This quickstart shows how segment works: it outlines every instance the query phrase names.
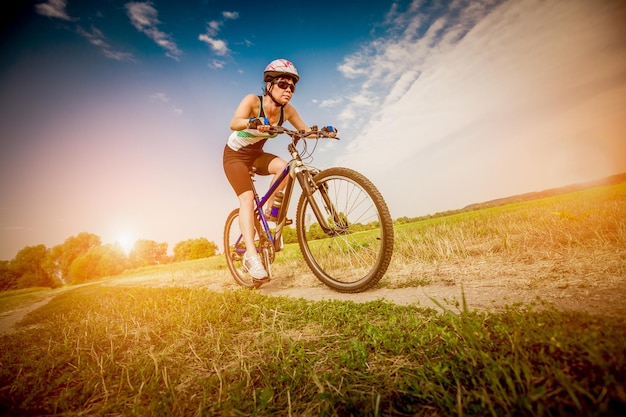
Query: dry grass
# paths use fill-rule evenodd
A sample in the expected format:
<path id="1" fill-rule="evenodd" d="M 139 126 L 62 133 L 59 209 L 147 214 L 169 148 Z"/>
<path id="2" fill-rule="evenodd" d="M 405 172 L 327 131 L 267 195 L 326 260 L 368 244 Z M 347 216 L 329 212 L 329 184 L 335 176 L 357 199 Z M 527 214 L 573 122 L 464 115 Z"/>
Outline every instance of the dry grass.
<path id="1" fill-rule="evenodd" d="M 389 287 L 402 287 L 413 281 L 425 280 L 430 283 L 458 283 L 493 279 L 506 280 L 515 286 L 547 286 L 557 288 L 580 284 L 581 279 L 586 285 L 611 286 L 623 281 L 619 277 L 626 277 L 626 183 L 616 186 L 595 188 L 562 196 L 470 212 L 396 227 L 396 249 L 393 264 L 385 281 Z"/>
<path id="2" fill-rule="evenodd" d="M 623 320 L 545 310 L 539 313 L 525 307 L 510 308 L 500 314 L 471 313 L 462 308 L 454 314 L 436 314 L 433 310 L 397 306 L 382 301 L 362 304 L 331 301 L 317 302 L 265 296 L 250 290 L 218 292 L 185 288 L 125 288 L 91 285 L 65 292 L 25 320 L 17 333 L 0 337 L 3 347 L 0 358 L 0 412 L 9 415 L 129 415 L 144 416 L 183 415 L 265 416 L 426 415 L 619 415 L 626 405 L 623 382 L 626 377 L 626 348 L 622 340 L 626 325 Z"/>
<path id="3" fill-rule="evenodd" d="M 492 304 L 490 300 L 503 300 L 529 302 L 539 298 L 556 303 L 561 308 L 612 313 L 626 316 L 626 191 L 626 183 L 610 186 L 598 187 L 559 196 L 510 205 L 490 208 L 396 226 L 394 257 L 386 275 L 374 289 L 409 289 L 420 287 L 440 296 L 451 298 L 447 293 L 459 294 L 463 285 L 473 307 L 484 307 Z M 218 290 L 237 289 L 227 270 L 222 256 L 208 259 L 131 271 L 124 278 L 111 281 L 117 285 L 176 286 L 198 286 Z M 268 292 L 289 295 L 290 289 L 298 296 L 306 296 L 306 288 L 321 290 L 325 288 L 307 268 L 296 244 L 289 244 L 277 256 L 272 268 L 275 279 Z M 354 294 L 348 298 L 357 301 L 360 295 Z"/>
<path id="4" fill-rule="evenodd" d="M 468 311 L 466 302 L 436 302 L 444 314 L 414 305 L 400 306 L 382 301 L 359 303 L 333 301 L 313 302 L 292 298 L 264 296 L 260 291 L 238 290 L 220 257 L 135 271 L 100 284 L 70 289 L 27 317 L 13 333 L 0 336 L 0 415 L 193 415 L 297 415 L 301 416 L 386 415 L 620 415 L 626 410 L 625 314 L 614 316 L 564 312 L 543 305 L 513 304 L 498 312 Z M 579 294 L 576 304 L 598 297 L 605 305 L 626 288 L 626 183 L 512 206 L 486 209 L 396 227 L 396 249 L 392 266 L 379 286 L 392 288 L 435 287 L 497 288 L 504 296 L 519 289 L 540 294 Z M 321 286 L 307 271 L 294 246 L 279 255 L 273 267 L 280 285 L 311 289 Z"/>

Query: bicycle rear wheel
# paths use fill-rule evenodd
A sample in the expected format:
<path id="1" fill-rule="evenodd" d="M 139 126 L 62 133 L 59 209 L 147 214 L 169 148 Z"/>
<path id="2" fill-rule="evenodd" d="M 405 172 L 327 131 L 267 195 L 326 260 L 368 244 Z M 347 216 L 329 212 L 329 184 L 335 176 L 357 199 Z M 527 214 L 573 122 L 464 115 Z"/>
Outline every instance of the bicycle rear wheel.
<path id="1" fill-rule="evenodd" d="M 372 287 L 383 277 L 391 260 L 393 249 L 393 226 L 391 217 L 383 197 L 373 184 L 361 174 L 348 168 L 331 168 L 318 173 L 313 179 L 317 187 L 312 197 L 329 227 L 323 230 L 311 204 L 304 192 L 299 199 L 296 216 L 296 226 L 299 245 L 306 262 L 318 279 L 330 287 L 340 292 L 360 292 Z"/>
<path id="2" fill-rule="evenodd" d="M 243 258 L 246 250 L 246 246 L 241 234 L 239 223 L 239 209 L 234 209 L 227 218 L 224 231 L 224 252 L 229 270 L 238 284 L 248 288 L 254 288 L 255 284 L 252 277 L 243 269 Z"/>

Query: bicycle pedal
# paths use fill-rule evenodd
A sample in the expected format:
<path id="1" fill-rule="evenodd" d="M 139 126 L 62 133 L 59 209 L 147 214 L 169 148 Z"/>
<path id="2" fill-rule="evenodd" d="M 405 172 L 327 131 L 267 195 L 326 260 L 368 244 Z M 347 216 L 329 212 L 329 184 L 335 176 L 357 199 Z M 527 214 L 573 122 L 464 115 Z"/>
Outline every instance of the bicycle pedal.
<path id="1" fill-rule="evenodd" d="M 269 216 L 266 218 L 268 222 L 278 223 L 278 219 L 275 217 L 271 217 Z M 285 219 L 285 221 L 284 225 L 289 225 L 293 224 L 293 220 L 291 219 Z"/>
<path id="2" fill-rule="evenodd" d="M 268 283 L 272 280 L 268 277 L 260 279 L 253 278 L 253 284 L 255 288 L 258 288 L 264 284 Z"/>

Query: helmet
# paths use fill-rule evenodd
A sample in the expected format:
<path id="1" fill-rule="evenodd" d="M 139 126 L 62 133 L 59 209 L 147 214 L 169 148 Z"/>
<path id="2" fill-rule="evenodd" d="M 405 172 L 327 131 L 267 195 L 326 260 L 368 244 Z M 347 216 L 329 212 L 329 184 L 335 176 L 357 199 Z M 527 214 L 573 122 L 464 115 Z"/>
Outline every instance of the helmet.
<path id="1" fill-rule="evenodd" d="M 285 59 L 276 59 L 267 65 L 264 71 L 264 82 L 268 82 L 279 76 L 284 75 L 288 76 L 293 78 L 296 83 L 299 81 L 299 77 L 298 72 L 294 65 L 289 61 Z"/>

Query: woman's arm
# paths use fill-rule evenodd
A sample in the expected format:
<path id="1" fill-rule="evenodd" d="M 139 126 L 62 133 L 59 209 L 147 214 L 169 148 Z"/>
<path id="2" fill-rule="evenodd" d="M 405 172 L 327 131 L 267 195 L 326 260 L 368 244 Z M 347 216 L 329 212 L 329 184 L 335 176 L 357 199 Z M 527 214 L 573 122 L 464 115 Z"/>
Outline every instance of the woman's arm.
<path id="1" fill-rule="evenodd" d="M 304 131 L 310 130 L 310 127 L 306 125 L 299 115 L 295 108 L 289 104 L 289 108 L 286 108 L 286 119 L 298 130 L 306 130 Z M 329 134 L 332 138 L 336 136 L 336 132 L 332 132 Z M 315 137 L 314 135 L 310 137 Z"/>
<path id="2" fill-rule="evenodd" d="M 234 131 L 240 131 L 246 129 L 250 118 L 254 113 L 254 107 L 258 102 L 258 98 L 255 94 L 250 94 L 245 97 L 242 100 L 235 111 L 234 115 L 230 123 L 230 129 Z"/>

